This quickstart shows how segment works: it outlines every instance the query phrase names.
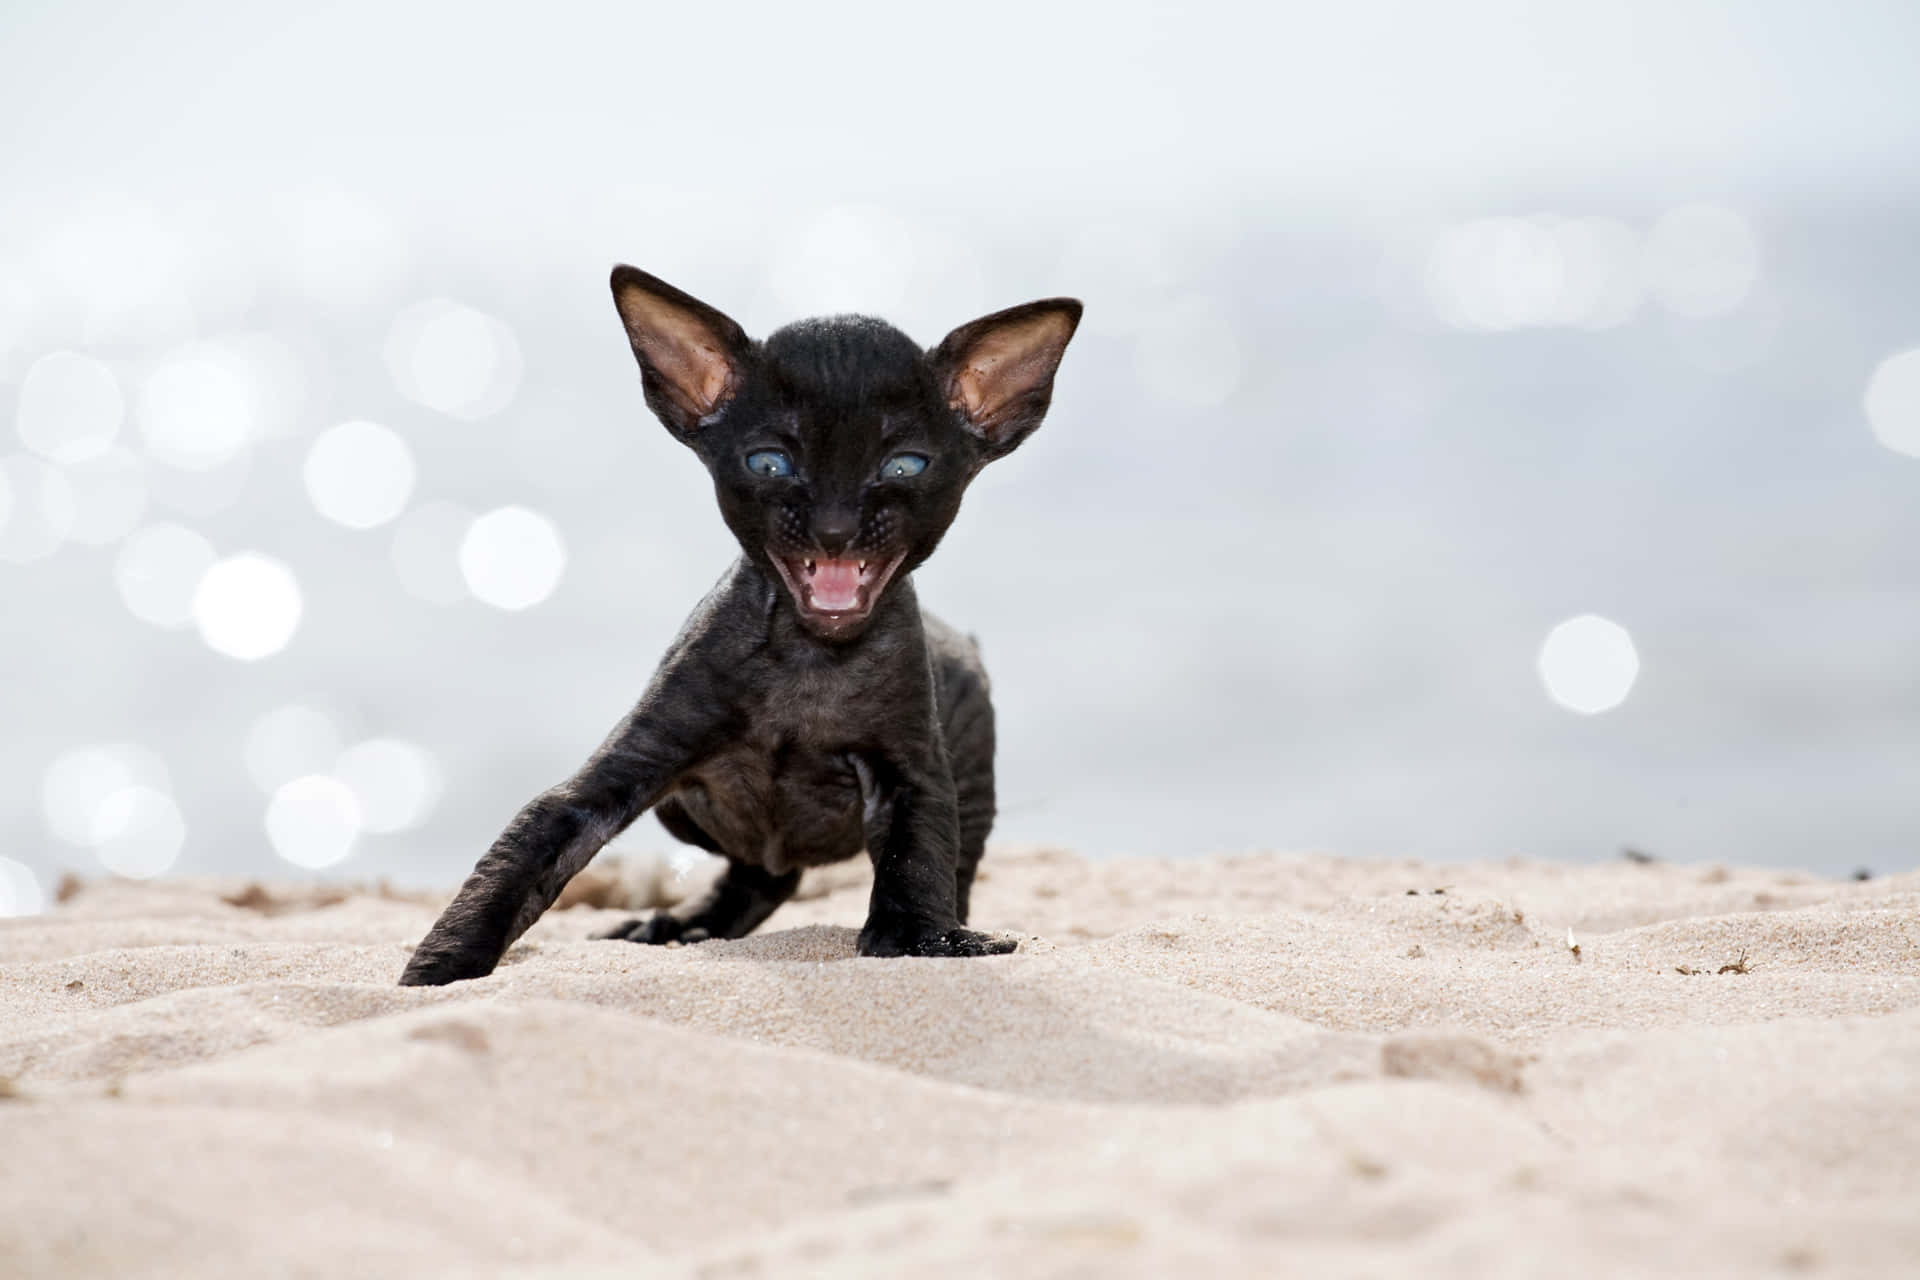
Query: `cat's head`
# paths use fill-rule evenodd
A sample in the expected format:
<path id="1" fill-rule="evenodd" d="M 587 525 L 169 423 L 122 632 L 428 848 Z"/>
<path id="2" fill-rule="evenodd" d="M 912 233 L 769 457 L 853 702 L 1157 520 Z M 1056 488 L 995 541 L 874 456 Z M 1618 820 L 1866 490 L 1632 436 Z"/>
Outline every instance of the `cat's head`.
<path id="1" fill-rule="evenodd" d="M 930 352 L 879 319 L 848 317 L 802 321 L 756 343 L 729 317 L 637 268 L 620 265 L 612 274 L 613 296 L 639 363 L 647 402 L 669 431 L 699 455 L 712 475 L 721 512 L 746 554 L 781 580 L 803 625 L 826 639 L 848 639 L 860 633 L 889 584 L 927 559 L 957 513 L 966 486 L 986 463 L 1011 451 L 1039 425 L 1049 404 L 1054 373 L 1082 313 L 1079 301 L 1051 298 L 998 312 L 957 328 Z"/>

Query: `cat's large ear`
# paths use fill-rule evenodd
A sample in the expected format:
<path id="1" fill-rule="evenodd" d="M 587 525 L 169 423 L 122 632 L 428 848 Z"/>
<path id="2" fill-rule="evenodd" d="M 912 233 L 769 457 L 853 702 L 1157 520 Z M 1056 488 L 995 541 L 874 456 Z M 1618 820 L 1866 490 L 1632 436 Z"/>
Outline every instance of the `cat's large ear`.
<path id="1" fill-rule="evenodd" d="M 1049 405 L 1055 371 L 1079 322 L 1083 307 L 1077 299 L 1057 298 L 1028 303 L 983 317 L 952 331 L 931 354 L 930 360 L 949 403 L 988 447 L 988 457 L 998 457 L 1012 450 L 1039 425 Z"/>
<path id="2" fill-rule="evenodd" d="M 663 423 L 679 438 L 690 441 L 704 419 L 716 411 L 737 390 L 752 345 L 739 325 L 726 315 L 651 275 L 626 264 L 614 268 L 611 279 L 613 297 L 641 369 L 646 401 Z"/>

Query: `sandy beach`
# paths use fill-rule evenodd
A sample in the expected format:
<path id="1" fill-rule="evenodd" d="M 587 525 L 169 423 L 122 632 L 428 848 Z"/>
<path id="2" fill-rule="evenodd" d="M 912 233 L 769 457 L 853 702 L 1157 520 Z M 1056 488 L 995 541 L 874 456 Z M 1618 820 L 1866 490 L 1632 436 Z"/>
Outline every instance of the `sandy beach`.
<path id="1" fill-rule="evenodd" d="M 1021 935 L 1017 954 L 982 960 L 866 960 L 852 954 L 867 889 L 860 867 L 831 868 L 751 939 L 663 949 L 587 940 L 594 930 L 693 879 L 639 853 L 594 867 L 488 979 L 427 991 L 393 984 L 439 904 L 433 897 L 243 881 L 85 882 L 47 915 L 0 922 L 0 1268 L 4 1276 L 533 1275 L 1593 1275 L 1920 1275 L 1920 872 L 1850 883 L 1774 871 L 1636 863 L 1583 867 L 1516 861 L 1444 866 L 1266 855 L 1188 861 L 1096 860 L 1048 849 L 995 848 L 983 866 L 974 923 Z"/>

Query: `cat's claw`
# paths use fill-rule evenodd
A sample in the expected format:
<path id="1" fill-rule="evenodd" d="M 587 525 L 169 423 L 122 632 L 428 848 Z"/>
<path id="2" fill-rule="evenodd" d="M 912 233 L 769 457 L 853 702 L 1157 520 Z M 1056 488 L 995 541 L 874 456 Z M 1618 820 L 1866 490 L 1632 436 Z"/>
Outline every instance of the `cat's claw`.
<path id="1" fill-rule="evenodd" d="M 1011 953 L 1017 949 L 1017 939 L 957 927 L 941 928 L 886 922 L 877 925 L 871 921 L 858 938 L 857 949 L 859 955 L 877 957 L 913 956 L 924 957 L 976 957 Z"/>
<path id="2" fill-rule="evenodd" d="M 705 929 L 686 928 L 683 922 L 667 912 L 659 912 L 652 916 L 632 919 L 591 936 L 597 940 L 623 940 L 650 945 L 663 945 L 674 941 L 691 942 L 703 940 L 709 936 Z"/>

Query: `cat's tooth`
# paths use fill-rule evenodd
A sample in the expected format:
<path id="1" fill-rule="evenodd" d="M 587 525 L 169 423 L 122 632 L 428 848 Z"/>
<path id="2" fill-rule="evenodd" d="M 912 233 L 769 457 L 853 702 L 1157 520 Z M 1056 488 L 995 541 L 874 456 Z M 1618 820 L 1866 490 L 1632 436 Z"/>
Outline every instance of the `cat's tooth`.
<path id="1" fill-rule="evenodd" d="M 805 570 L 808 574 L 814 573 L 816 568 L 816 562 L 811 559 L 804 560 Z"/>
<path id="2" fill-rule="evenodd" d="M 859 563 L 859 571 L 864 574 L 867 570 L 868 566 L 868 562 L 862 559 Z"/>

